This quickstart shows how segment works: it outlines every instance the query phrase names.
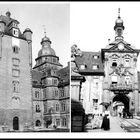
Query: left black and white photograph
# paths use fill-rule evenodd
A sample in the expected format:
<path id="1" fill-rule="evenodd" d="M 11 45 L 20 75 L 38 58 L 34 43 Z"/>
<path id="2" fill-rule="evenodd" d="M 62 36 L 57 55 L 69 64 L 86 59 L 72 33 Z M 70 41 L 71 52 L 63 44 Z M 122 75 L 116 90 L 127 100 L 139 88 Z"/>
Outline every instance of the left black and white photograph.
<path id="1" fill-rule="evenodd" d="M 69 38 L 70 8 L 69 3 L 43 2 L 39 3 L 31 2 L 25 3 L 27 2 L 0 2 L 0 132 L 70 132 L 70 100 L 69 89 L 70 85 L 69 78 L 69 65 L 70 55 Z"/>

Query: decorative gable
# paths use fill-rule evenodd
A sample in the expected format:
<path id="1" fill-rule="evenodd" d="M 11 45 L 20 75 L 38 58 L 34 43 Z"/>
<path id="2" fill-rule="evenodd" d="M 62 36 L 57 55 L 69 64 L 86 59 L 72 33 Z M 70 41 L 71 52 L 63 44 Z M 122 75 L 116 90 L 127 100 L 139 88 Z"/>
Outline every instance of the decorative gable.
<path id="1" fill-rule="evenodd" d="M 121 51 L 127 51 L 131 52 L 136 51 L 131 47 L 129 46 L 131 45 L 123 41 L 119 41 L 121 42 L 118 42 L 108 49 L 110 51 L 118 51 L 116 52 Z"/>

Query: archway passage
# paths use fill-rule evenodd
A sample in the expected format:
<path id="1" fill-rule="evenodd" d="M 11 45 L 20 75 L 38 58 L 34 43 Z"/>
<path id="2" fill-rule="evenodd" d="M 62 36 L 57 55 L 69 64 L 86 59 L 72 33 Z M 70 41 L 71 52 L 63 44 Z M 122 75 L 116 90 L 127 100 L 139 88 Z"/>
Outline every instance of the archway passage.
<path id="1" fill-rule="evenodd" d="M 14 117 L 13 120 L 13 130 L 19 130 L 19 118 L 18 117 Z"/>
<path id="2" fill-rule="evenodd" d="M 113 102 L 118 101 L 123 103 L 124 105 L 125 110 L 128 110 L 129 112 L 129 99 L 126 95 L 122 94 L 118 94 L 113 98 Z"/>

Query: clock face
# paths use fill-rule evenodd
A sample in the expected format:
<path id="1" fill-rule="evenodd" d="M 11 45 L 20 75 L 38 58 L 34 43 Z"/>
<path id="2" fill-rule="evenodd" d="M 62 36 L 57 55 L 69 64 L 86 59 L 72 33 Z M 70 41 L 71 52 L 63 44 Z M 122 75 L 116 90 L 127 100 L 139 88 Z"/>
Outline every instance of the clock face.
<path id="1" fill-rule="evenodd" d="M 124 44 L 120 43 L 119 45 L 118 43 L 118 47 L 120 50 L 124 49 Z"/>

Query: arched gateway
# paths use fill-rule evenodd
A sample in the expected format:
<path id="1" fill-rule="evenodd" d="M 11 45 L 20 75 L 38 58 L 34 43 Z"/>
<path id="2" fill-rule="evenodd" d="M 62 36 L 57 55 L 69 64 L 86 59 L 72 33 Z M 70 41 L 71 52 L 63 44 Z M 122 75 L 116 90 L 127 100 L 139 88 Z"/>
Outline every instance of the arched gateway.
<path id="1" fill-rule="evenodd" d="M 112 102 L 119 101 L 123 103 L 124 104 L 124 108 L 129 111 L 133 110 L 136 115 L 139 111 L 139 107 L 140 105 L 139 101 L 138 84 L 138 79 L 137 62 L 138 56 L 140 52 L 140 50 L 137 49 L 130 44 L 125 41 L 124 42 L 123 32 L 125 28 L 122 20 L 119 13 L 117 20 L 116 18 L 114 29 L 115 31 L 115 39 L 113 42 L 109 42 L 109 43 L 106 48 L 102 49 L 101 51 L 104 68 L 105 76 L 103 86 L 103 101 Z"/>
<path id="2" fill-rule="evenodd" d="M 18 117 L 14 117 L 13 120 L 13 130 L 19 130 L 19 118 Z"/>
<path id="3" fill-rule="evenodd" d="M 113 101 L 113 102 L 118 101 L 123 103 L 124 104 L 124 108 L 128 110 L 130 109 L 129 105 L 130 101 L 129 97 L 127 95 L 123 94 L 118 94 L 114 96 Z"/>

